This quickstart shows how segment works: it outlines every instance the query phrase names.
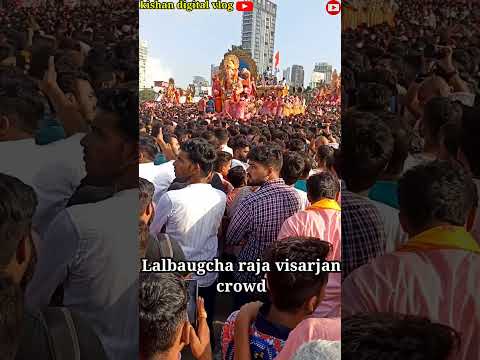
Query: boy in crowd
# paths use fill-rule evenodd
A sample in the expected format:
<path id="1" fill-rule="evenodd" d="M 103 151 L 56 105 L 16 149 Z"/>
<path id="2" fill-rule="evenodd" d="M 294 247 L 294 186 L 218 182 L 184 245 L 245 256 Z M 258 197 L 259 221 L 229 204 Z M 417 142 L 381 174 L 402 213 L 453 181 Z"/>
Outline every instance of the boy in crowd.
<path id="1" fill-rule="evenodd" d="M 195 360 L 212 360 L 212 353 L 210 345 L 210 335 L 204 303 L 202 298 L 197 298 L 198 330 L 194 330 L 187 317 L 187 310 L 188 296 L 185 281 L 176 274 L 168 273 L 151 274 L 140 274 L 139 305 L 139 319 L 140 323 L 139 342 L 139 360 L 154 360 L 158 359 L 171 360 L 178 360 L 183 349 L 189 345 Z"/>
<path id="2" fill-rule="evenodd" d="M 234 340 L 237 330 L 235 324 L 238 312 L 231 313 L 223 328 L 222 339 L 222 349 L 223 359 L 234 360 L 237 349 L 252 349 L 252 358 L 273 359 L 283 348 L 287 339 L 294 328 L 313 313 L 323 299 L 328 278 L 328 273 L 315 274 L 310 272 L 298 272 L 294 273 L 277 271 L 274 263 L 289 260 L 299 262 L 305 262 L 318 260 L 325 261 L 330 251 L 330 244 L 315 238 L 298 238 L 286 239 L 272 244 L 267 251 L 264 258 L 270 265 L 270 271 L 266 276 L 267 285 L 269 290 L 269 301 L 260 307 L 254 319 L 252 325 L 248 320 L 245 328 L 239 330 L 244 334 L 250 334 L 249 340 L 240 345 L 234 347 Z M 336 326 L 331 319 L 325 319 L 324 332 L 326 340 L 338 340 L 340 335 L 340 321 L 336 320 Z"/>

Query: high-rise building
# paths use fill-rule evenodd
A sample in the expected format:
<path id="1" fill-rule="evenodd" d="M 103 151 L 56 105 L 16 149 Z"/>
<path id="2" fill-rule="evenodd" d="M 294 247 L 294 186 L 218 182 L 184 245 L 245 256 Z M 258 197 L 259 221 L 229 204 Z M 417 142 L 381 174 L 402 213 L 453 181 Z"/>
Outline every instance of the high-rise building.
<path id="1" fill-rule="evenodd" d="M 290 67 L 289 67 L 284 70 L 283 71 L 283 77 L 285 81 L 285 84 L 290 85 L 290 74 L 291 70 Z"/>
<path id="2" fill-rule="evenodd" d="M 210 83 L 212 86 L 212 81 L 213 75 L 217 72 L 218 72 L 220 67 L 216 65 L 212 64 L 211 65 L 210 79 Z"/>
<path id="3" fill-rule="evenodd" d="M 195 89 L 195 94 L 197 94 L 201 93 L 202 87 L 208 87 L 209 85 L 209 83 L 204 77 L 200 76 L 194 76 L 193 79 L 193 85 Z"/>
<path id="4" fill-rule="evenodd" d="M 142 41 L 140 41 L 139 50 L 139 88 L 142 89 L 146 88 L 146 72 L 148 53 L 148 48 L 146 42 Z"/>
<path id="5" fill-rule="evenodd" d="M 193 76 L 193 84 L 195 85 L 197 84 L 203 86 L 208 86 L 208 82 L 204 77 L 200 76 Z"/>
<path id="6" fill-rule="evenodd" d="M 256 63 L 258 73 L 261 74 L 268 70 L 272 71 L 273 65 L 274 43 L 277 5 L 271 1 L 267 0 L 253 0 L 254 6 L 253 11 L 249 12 L 244 12 L 242 18 L 242 48 L 250 53 Z"/>
<path id="7" fill-rule="evenodd" d="M 323 84 L 325 84 L 325 74 L 320 72 L 313 71 L 309 85 L 312 89 L 320 86 Z"/>
<path id="8" fill-rule="evenodd" d="M 291 71 L 291 80 L 290 82 L 291 86 L 298 87 L 304 87 L 304 70 L 302 65 L 293 65 Z"/>
<path id="9" fill-rule="evenodd" d="M 323 74 L 323 80 L 326 84 L 330 84 L 332 77 L 333 69 L 332 65 L 329 64 L 325 62 L 321 62 L 323 63 L 316 63 L 314 67 L 313 73 L 317 73 Z M 312 83 L 313 81 L 313 74 L 312 75 Z"/>

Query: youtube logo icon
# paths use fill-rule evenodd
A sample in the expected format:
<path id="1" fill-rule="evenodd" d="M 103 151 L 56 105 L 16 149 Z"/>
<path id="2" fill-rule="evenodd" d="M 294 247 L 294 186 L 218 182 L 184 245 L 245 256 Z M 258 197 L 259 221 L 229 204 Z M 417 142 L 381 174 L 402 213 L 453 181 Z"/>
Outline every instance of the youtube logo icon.
<path id="1" fill-rule="evenodd" d="M 339 1 L 335 0 L 331 0 L 327 2 L 326 9 L 328 14 L 333 15 L 338 15 L 341 11 L 341 4 Z"/>
<path id="2" fill-rule="evenodd" d="M 236 3 L 236 9 L 237 11 L 248 12 L 253 11 L 253 9 L 254 5 L 252 1 L 239 1 L 237 2 Z"/>

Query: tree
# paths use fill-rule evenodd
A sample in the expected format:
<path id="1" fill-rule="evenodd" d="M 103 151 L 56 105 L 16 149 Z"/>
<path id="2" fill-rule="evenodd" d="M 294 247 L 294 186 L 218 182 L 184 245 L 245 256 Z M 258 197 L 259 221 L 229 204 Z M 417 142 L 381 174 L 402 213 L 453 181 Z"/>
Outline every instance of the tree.
<path id="1" fill-rule="evenodd" d="M 150 89 L 144 89 L 139 92 L 139 98 L 140 102 L 154 100 L 156 96 L 156 94 L 154 90 Z"/>

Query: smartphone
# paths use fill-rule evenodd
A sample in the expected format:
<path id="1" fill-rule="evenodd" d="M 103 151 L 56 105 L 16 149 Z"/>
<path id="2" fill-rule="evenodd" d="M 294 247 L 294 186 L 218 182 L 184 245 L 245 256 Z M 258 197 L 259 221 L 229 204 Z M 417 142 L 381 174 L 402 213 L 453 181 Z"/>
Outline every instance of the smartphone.
<path id="1" fill-rule="evenodd" d="M 54 56 L 54 51 L 52 47 L 48 46 L 40 46 L 32 51 L 30 65 L 30 70 L 29 72 L 31 76 L 37 79 L 43 79 L 45 73 L 48 69 L 48 64 L 50 56 Z"/>
<path id="2" fill-rule="evenodd" d="M 197 300 L 198 296 L 198 284 L 197 280 L 186 280 L 187 288 L 187 296 L 188 300 L 187 305 L 187 312 L 188 320 L 193 327 L 197 330 L 198 322 L 197 320 L 198 318 Z"/>

